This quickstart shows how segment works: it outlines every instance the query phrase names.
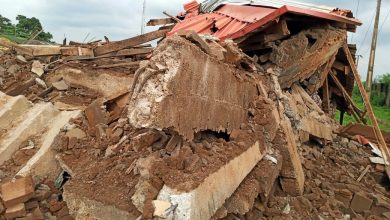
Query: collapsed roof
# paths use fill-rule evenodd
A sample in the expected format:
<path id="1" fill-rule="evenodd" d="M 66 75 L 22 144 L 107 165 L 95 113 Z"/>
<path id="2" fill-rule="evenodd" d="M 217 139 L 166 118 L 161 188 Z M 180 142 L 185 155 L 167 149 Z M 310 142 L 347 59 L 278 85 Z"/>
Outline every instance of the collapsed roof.
<path id="1" fill-rule="evenodd" d="M 215 36 L 222 40 L 227 39 L 236 39 L 244 36 L 253 31 L 263 28 L 269 23 L 279 19 L 283 16 L 290 16 L 294 15 L 310 17 L 314 19 L 321 19 L 326 20 L 338 25 L 345 25 L 346 29 L 350 31 L 355 31 L 357 25 L 363 24 L 358 20 L 353 17 L 351 11 L 321 6 L 315 6 L 310 4 L 306 4 L 293 1 L 279 0 L 274 1 L 264 0 L 257 0 L 253 1 L 243 0 L 207 0 L 200 4 L 194 1 L 184 5 L 185 13 L 182 14 L 184 20 L 176 25 L 168 35 L 172 35 L 180 30 L 193 30 L 199 33 L 206 34 L 210 34 Z"/>

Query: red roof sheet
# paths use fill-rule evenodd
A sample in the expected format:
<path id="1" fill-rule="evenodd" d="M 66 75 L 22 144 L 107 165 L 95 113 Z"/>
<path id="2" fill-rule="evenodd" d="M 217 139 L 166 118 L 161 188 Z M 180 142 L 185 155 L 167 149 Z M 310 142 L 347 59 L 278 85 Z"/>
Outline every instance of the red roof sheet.
<path id="1" fill-rule="evenodd" d="M 172 35 L 180 30 L 192 30 L 202 34 L 211 34 L 223 40 L 226 39 L 235 39 L 243 36 L 257 29 L 287 13 L 299 14 L 309 16 L 325 19 L 353 25 L 358 25 L 362 24 L 356 19 L 350 18 L 334 13 L 321 12 L 321 11 L 306 9 L 290 6 L 285 6 L 278 8 L 273 8 L 248 5 L 237 5 L 227 4 L 210 13 L 198 14 L 198 12 L 190 11 L 184 20 L 176 25 L 168 35 Z M 194 5 L 192 1 L 192 9 Z"/>

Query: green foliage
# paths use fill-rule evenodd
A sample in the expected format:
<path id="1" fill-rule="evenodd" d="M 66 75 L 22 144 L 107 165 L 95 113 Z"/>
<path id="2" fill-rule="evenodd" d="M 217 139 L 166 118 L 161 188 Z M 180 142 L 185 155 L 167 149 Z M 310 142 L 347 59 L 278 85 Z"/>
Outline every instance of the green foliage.
<path id="1" fill-rule="evenodd" d="M 385 106 L 386 98 L 385 94 L 382 93 L 378 91 L 372 91 L 371 94 L 371 104 L 375 106 Z"/>
<path id="2" fill-rule="evenodd" d="M 371 95 L 371 103 L 376 117 L 384 121 L 389 122 L 390 122 L 390 107 L 388 107 L 384 106 L 384 94 L 380 94 L 379 92 L 373 91 Z M 363 110 L 365 109 L 363 100 L 360 94 L 360 92 L 357 86 L 355 86 L 353 92 L 352 97 L 354 102 L 359 109 Z M 350 123 L 356 123 L 356 122 L 353 117 L 347 114 L 346 113 L 344 117 L 344 121 L 343 125 L 346 125 Z M 387 131 L 390 131 L 390 127 L 385 126 L 380 124 L 380 128 Z M 336 115 L 336 120 L 339 121 L 340 119 L 340 113 L 339 111 Z M 384 74 L 388 76 L 390 75 L 390 74 Z M 387 78 L 385 77 L 381 77 L 381 79 L 383 78 Z M 369 124 L 371 124 L 370 121 Z"/>
<path id="3" fill-rule="evenodd" d="M 387 74 L 384 74 L 378 77 L 375 81 L 379 83 L 390 85 L 390 73 L 385 73 Z"/>
<path id="4" fill-rule="evenodd" d="M 40 19 L 34 18 L 36 17 L 29 18 L 23 15 L 19 15 L 16 17 L 17 23 L 18 24 L 12 24 L 10 20 L 0 15 L 0 34 L 6 36 L 12 36 L 16 38 L 27 40 L 31 38 L 34 34 L 38 33 L 41 30 L 43 30 L 43 28 L 39 20 Z M 49 42 L 51 41 L 53 37 L 51 33 L 42 31 L 35 39 L 38 40 Z"/>

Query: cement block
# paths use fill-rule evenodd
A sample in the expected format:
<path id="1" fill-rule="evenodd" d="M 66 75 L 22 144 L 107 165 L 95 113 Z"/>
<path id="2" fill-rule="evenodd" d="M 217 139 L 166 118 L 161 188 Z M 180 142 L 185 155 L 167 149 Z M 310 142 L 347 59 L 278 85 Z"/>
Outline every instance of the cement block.
<path id="1" fill-rule="evenodd" d="M 76 219 L 91 220 L 104 220 L 108 219 L 123 220 L 135 220 L 139 216 L 134 216 L 128 212 L 118 209 L 113 206 L 104 204 L 100 202 L 89 199 L 73 193 L 67 189 L 65 184 L 64 190 L 63 197 L 68 206 L 70 215 Z"/>
<path id="2" fill-rule="evenodd" d="M 189 192 L 180 192 L 169 186 L 165 185 L 158 196 L 158 200 L 170 202 L 173 205 L 178 205 L 175 211 L 173 219 L 185 219 L 209 220 L 224 203 L 226 199 L 230 197 L 244 179 L 264 156 L 263 152 L 260 151 L 259 143 L 257 141 L 254 145 L 214 173 L 205 179 L 204 182 L 195 189 Z"/>
<path id="3" fill-rule="evenodd" d="M 49 126 L 46 133 L 42 135 L 40 143 L 42 143 L 38 151 L 25 165 L 17 174 L 16 176 L 24 176 L 31 175 L 39 177 L 49 177 L 56 178 L 59 173 L 61 169 L 55 158 L 56 152 L 52 149 L 52 145 L 61 128 L 67 124 L 71 118 L 76 118 L 82 113 L 79 111 L 63 111 L 49 123 Z"/>
<path id="4" fill-rule="evenodd" d="M 0 92 L 0 130 L 4 129 L 8 129 L 11 125 L 17 118 L 25 113 L 32 105 L 24 96 L 20 96 L 12 97 Z"/>
<path id="5" fill-rule="evenodd" d="M 37 104 L 21 117 L 19 122 L 16 127 L 8 131 L 4 138 L 0 142 L 0 166 L 6 161 L 10 159 L 13 154 L 19 149 L 20 144 L 26 140 L 30 137 L 42 131 L 46 126 L 49 121 L 59 113 L 54 107 L 51 103 L 40 103 L 42 104 Z"/>
<path id="6" fill-rule="evenodd" d="M 351 205 L 350 207 L 355 211 L 359 213 L 361 213 L 367 210 L 370 210 L 373 202 L 373 200 L 368 198 L 364 195 L 360 193 L 355 193 L 355 194 L 352 200 Z"/>

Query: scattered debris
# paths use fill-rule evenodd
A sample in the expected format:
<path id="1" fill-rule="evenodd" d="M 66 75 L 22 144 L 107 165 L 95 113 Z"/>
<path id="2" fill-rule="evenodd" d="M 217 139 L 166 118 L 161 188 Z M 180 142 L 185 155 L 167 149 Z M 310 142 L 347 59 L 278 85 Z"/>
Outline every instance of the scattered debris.
<path id="1" fill-rule="evenodd" d="M 313 219 L 380 218 L 390 214 L 389 187 L 385 174 L 388 168 L 382 141 L 388 142 L 386 132 L 383 139 L 377 140 L 378 127 L 372 128 L 358 124 L 341 128 L 331 116 L 336 109 L 354 116 L 357 122 L 364 122 L 364 113 L 355 106 L 351 97 L 355 81 L 361 84 L 354 62 L 355 45 L 345 45 L 348 31 L 354 31 L 361 23 L 353 17 L 350 11 L 301 4 L 290 7 L 287 1 L 253 2 L 244 5 L 230 4 L 226 1 L 207 0 L 202 5 L 194 1 L 184 5 L 185 11 L 176 17 L 164 12 L 167 18 L 149 20 L 148 26 L 162 26 L 157 30 L 120 41 L 105 40 L 88 43 L 71 42 L 67 45 L 21 45 L 0 39 L 0 45 L 9 49 L 0 54 L 0 117 L 0 169 L 1 197 L 5 207 L 0 202 L 0 211 L 6 218 L 43 219 L 148 219 L 157 218 L 180 219 L 282 219 L 287 216 L 295 219 Z M 158 39 L 157 47 L 147 44 Z"/>

